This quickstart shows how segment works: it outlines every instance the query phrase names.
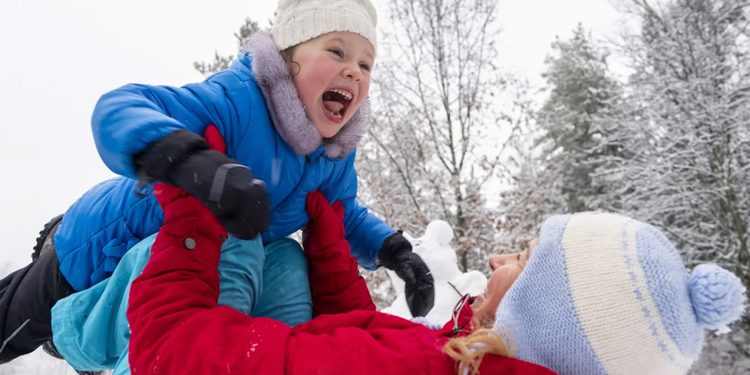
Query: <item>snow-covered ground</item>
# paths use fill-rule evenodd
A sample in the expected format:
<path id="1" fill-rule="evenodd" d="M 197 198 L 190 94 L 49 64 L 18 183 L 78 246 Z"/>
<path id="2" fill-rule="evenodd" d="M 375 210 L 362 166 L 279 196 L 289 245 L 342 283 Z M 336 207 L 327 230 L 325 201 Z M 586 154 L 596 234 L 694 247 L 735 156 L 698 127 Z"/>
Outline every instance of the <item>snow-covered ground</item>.
<path id="1" fill-rule="evenodd" d="M 9 363 L 0 366 L 0 375 L 76 375 L 76 373 L 65 361 L 57 359 L 48 355 L 40 349 L 28 355 L 20 357 Z"/>

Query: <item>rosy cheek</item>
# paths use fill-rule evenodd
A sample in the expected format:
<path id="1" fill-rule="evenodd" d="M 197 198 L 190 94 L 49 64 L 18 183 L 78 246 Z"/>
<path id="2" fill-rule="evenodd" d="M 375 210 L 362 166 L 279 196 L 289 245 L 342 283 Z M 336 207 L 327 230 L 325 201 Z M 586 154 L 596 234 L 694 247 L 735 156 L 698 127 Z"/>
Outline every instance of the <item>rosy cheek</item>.
<path id="1" fill-rule="evenodd" d="M 295 87 L 299 96 L 303 101 L 309 96 L 308 93 L 309 89 L 305 79 L 304 78 L 301 74 L 299 74 L 293 78 L 293 81 L 295 85 Z"/>

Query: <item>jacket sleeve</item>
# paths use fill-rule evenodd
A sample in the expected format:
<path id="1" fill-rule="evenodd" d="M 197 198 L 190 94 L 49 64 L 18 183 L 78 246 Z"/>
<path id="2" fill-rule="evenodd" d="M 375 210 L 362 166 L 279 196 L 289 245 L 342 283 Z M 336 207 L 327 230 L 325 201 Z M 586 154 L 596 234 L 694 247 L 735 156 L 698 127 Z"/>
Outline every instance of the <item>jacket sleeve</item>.
<path id="1" fill-rule="evenodd" d="M 105 163 L 113 172 L 131 178 L 137 178 L 135 166 L 133 160 L 134 156 L 172 131 L 187 129 L 201 135 L 206 125 L 215 124 L 228 143 L 240 135 L 231 132 L 243 132 L 246 127 L 241 125 L 247 121 L 247 109 L 236 106 L 249 103 L 249 93 L 241 79 L 232 71 L 223 71 L 211 77 L 202 83 L 190 84 L 183 87 L 154 86 L 135 84 L 126 85 L 102 96 L 95 107 L 92 119 L 92 129 L 97 150 Z"/>
<path id="2" fill-rule="evenodd" d="M 131 285 L 127 317 L 131 328 L 130 351 L 130 364 L 133 373 L 169 374 L 261 373 L 284 374 L 286 341 L 290 328 L 282 323 L 266 318 L 252 318 L 228 307 L 218 306 L 219 282 L 217 271 L 220 245 L 226 233 L 205 208 L 201 207 L 206 213 L 203 218 L 185 217 L 185 211 L 167 210 L 165 220 L 152 248 L 152 255 L 142 274 Z M 194 209 L 199 202 L 193 198 L 193 207 L 184 210 Z"/>
<path id="3" fill-rule="evenodd" d="M 345 169 L 339 181 L 341 192 L 339 196 L 345 207 L 345 218 L 346 238 L 349 242 L 352 254 L 357 258 L 359 265 L 369 270 L 375 270 L 378 266 L 376 260 L 384 240 L 395 232 L 391 227 L 361 204 L 357 200 L 358 181 L 355 166 L 354 168 L 355 152 L 347 157 Z"/>
<path id="4" fill-rule="evenodd" d="M 338 202 L 331 205 L 321 192 L 315 191 L 307 195 L 306 206 L 310 221 L 305 229 L 303 236 L 304 253 L 308 261 L 309 282 L 313 301 L 313 316 L 324 314 L 342 313 L 357 310 L 364 310 L 375 311 L 375 307 L 365 281 L 359 274 L 356 259 L 351 255 L 349 246 L 344 236 L 343 218 L 344 214 L 342 203 Z"/>

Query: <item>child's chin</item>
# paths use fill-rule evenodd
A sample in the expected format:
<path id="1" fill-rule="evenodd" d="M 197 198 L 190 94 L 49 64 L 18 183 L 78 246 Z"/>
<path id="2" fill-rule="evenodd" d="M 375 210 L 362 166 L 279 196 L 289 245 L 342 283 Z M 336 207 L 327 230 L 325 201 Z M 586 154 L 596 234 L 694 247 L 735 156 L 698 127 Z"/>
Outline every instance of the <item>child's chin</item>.
<path id="1" fill-rule="evenodd" d="M 324 138 L 331 138 L 335 136 L 340 131 L 344 124 L 334 124 L 327 122 L 323 124 L 315 124 L 317 132 Z"/>

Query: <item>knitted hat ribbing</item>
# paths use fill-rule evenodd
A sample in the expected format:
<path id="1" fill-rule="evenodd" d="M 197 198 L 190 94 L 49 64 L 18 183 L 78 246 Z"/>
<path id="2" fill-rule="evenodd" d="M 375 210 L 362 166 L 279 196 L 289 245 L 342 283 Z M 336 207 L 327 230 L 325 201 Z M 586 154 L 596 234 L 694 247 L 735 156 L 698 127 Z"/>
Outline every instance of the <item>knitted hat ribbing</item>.
<path id="1" fill-rule="evenodd" d="M 271 33 L 279 51 L 330 32 L 339 31 L 357 32 L 368 40 L 376 50 L 376 29 L 377 17 L 375 9 L 369 0 L 279 0 L 276 17 Z"/>
<path id="2" fill-rule="evenodd" d="M 701 351 L 705 328 L 719 328 L 736 320 L 741 316 L 746 298 L 745 289 L 737 277 L 716 265 L 700 265 L 689 274 L 676 250 L 661 231 L 652 226 L 621 216 L 610 214 L 583 213 L 574 215 L 553 217 L 543 224 L 538 244 L 524 271 L 503 299 L 497 313 L 495 328 L 517 347 L 515 357 L 545 366 L 561 374 L 685 374 Z"/>

